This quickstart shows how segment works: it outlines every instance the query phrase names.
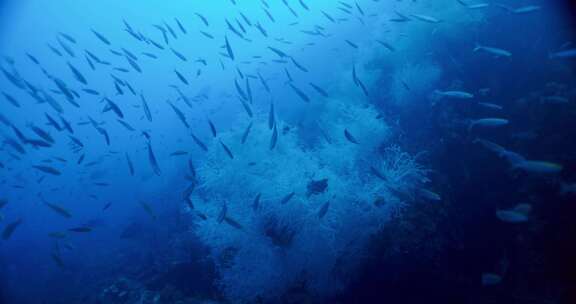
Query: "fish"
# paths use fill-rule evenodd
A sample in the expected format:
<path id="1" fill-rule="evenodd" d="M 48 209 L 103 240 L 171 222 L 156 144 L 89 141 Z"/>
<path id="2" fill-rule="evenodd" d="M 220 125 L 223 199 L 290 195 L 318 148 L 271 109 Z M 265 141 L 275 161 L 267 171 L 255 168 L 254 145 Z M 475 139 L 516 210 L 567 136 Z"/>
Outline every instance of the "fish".
<path id="1" fill-rule="evenodd" d="M 132 59 L 128 57 L 126 59 L 132 68 L 139 73 L 142 73 L 142 70 L 138 64 Z"/>
<path id="2" fill-rule="evenodd" d="M 563 165 L 555 163 L 546 161 L 526 160 L 519 160 L 512 164 L 512 169 L 524 171 L 528 173 L 543 174 L 559 174 L 563 169 Z"/>
<path id="3" fill-rule="evenodd" d="M 119 119 L 117 119 L 118 123 L 119 123 L 125 128 L 129 131 L 131 131 L 132 132 L 136 130 L 129 124 L 123 120 Z"/>
<path id="4" fill-rule="evenodd" d="M 355 49 L 358 49 L 359 48 L 358 45 L 357 45 L 354 43 L 348 40 L 345 40 L 346 43 L 350 46 Z"/>
<path id="5" fill-rule="evenodd" d="M 107 45 L 111 45 L 110 41 L 105 37 L 101 34 L 93 29 L 91 29 L 91 30 L 96 37 L 102 42 Z"/>
<path id="6" fill-rule="evenodd" d="M 235 60 L 234 53 L 228 40 L 227 36 L 225 36 L 225 47 L 227 51 L 228 57 L 233 60 Z"/>
<path id="7" fill-rule="evenodd" d="M 570 49 L 556 52 L 550 53 L 548 56 L 549 59 L 564 59 L 575 58 L 576 56 L 576 48 L 572 49 Z"/>
<path id="8" fill-rule="evenodd" d="M 484 286 L 491 286 L 498 285 L 502 282 L 502 278 L 500 275 L 492 273 L 483 273 L 481 277 L 481 284 Z"/>
<path id="9" fill-rule="evenodd" d="M 155 220 L 157 217 L 152 208 L 148 203 L 141 201 L 139 201 L 139 202 L 141 206 L 148 215 L 152 217 L 151 218 Z"/>
<path id="10" fill-rule="evenodd" d="M 84 226 L 81 226 L 77 227 L 66 229 L 71 232 L 84 233 L 88 233 L 92 231 L 92 228 L 90 227 Z"/>
<path id="11" fill-rule="evenodd" d="M 430 23 L 439 23 L 442 21 L 434 17 L 420 14 L 411 14 L 411 16 L 418 20 Z"/>
<path id="12" fill-rule="evenodd" d="M 280 204 L 283 205 L 287 203 L 294 197 L 295 193 L 296 192 L 292 192 L 288 194 L 281 199 Z"/>
<path id="13" fill-rule="evenodd" d="M 270 108 L 268 118 L 268 125 L 269 129 L 271 129 L 276 125 L 275 118 L 274 108 L 274 104 L 272 101 L 270 104 Z"/>
<path id="14" fill-rule="evenodd" d="M 175 56 L 179 58 L 181 60 L 185 62 L 187 62 L 188 61 L 186 57 L 184 55 L 177 51 L 172 48 L 171 49 L 171 50 Z"/>
<path id="15" fill-rule="evenodd" d="M 321 219 L 326 215 L 329 209 L 330 203 L 331 202 L 326 202 L 326 203 L 322 205 L 318 212 L 318 217 Z"/>
<path id="16" fill-rule="evenodd" d="M 476 127 L 489 127 L 491 128 L 504 126 L 509 124 L 509 120 L 500 118 L 481 118 L 483 119 L 479 119 L 471 121 L 468 128 L 469 131 L 475 128 Z"/>
<path id="17" fill-rule="evenodd" d="M 217 137 L 217 132 L 215 126 L 211 120 L 209 119 L 208 118 L 208 122 L 211 132 L 213 136 L 213 137 Z"/>
<path id="18" fill-rule="evenodd" d="M 430 201 L 440 201 L 442 200 L 441 196 L 436 193 L 426 189 L 418 189 L 418 195 L 423 198 Z"/>
<path id="19" fill-rule="evenodd" d="M 359 144 L 359 143 L 355 137 L 346 129 L 344 131 L 345 138 L 350 142 L 355 144 Z"/>
<path id="20" fill-rule="evenodd" d="M 193 140 L 201 149 L 207 152 L 208 150 L 207 146 L 197 137 L 192 133 L 191 134 Z"/>
<path id="21" fill-rule="evenodd" d="M 276 48 L 272 47 L 269 46 L 268 49 L 270 50 L 278 56 L 278 57 L 283 58 L 292 58 L 289 56 L 284 52 Z"/>
<path id="22" fill-rule="evenodd" d="M 116 103 L 115 103 L 111 100 L 108 98 L 106 97 L 102 99 L 107 102 L 107 105 L 105 109 L 104 110 L 105 113 L 108 109 L 113 111 L 120 119 L 124 118 L 124 114 L 123 113 Z"/>
<path id="23" fill-rule="evenodd" d="M 222 147 L 230 159 L 234 159 L 234 157 L 232 153 L 232 152 L 227 145 L 226 145 L 221 141 L 219 141 Z"/>
<path id="24" fill-rule="evenodd" d="M 12 96 L 4 92 L 2 92 L 2 94 L 8 102 L 14 106 L 14 107 L 19 108 L 21 107 L 20 103 Z"/>
<path id="25" fill-rule="evenodd" d="M 241 141 L 242 145 L 243 144 L 245 143 L 251 130 L 253 123 L 251 122 L 247 127 L 243 133 Z"/>
<path id="26" fill-rule="evenodd" d="M 23 222 L 23 220 L 21 219 L 19 219 L 6 225 L 4 229 L 2 234 L 2 238 L 3 240 L 7 240 L 11 238 L 11 237 L 15 231 Z"/>
<path id="27" fill-rule="evenodd" d="M 271 140 L 270 138 L 269 150 L 273 150 L 275 147 L 277 143 L 278 138 L 278 134 L 277 127 L 278 126 L 274 125 L 272 133 Z"/>
<path id="28" fill-rule="evenodd" d="M 61 257 L 58 253 L 52 253 L 51 256 L 52 259 L 57 266 L 61 269 L 65 269 L 65 265 Z"/>
<path id="29" fill-rule="evenodd" d="M 167 102 L 176 114 L 179 119 L 185 126 L 185 127 L 189 129 L 190 127 L 183 112 L 174 105 L 169 101 Z"/>
<path id="30" fill-rule="evenodd" d="M 176 70 L 174 70 L 174 71 L 181 82 L 187 85 L 189 85 L 189 83 L 187 79 L 180 73 Z"/>
<path id="31" fill-rule="evenodd" d="M 498 110 L 502 110 L 504 108 L 501 106 L 496 104 L 483 102 L 480 102 L 477 104 L 488 109 Z"/>
<path id="32" fill-rule="evenodd" d="M 155 156 L 151 145 L 149 141 L 147 144 L 148 152 L 148 158 L 154 173 L 159 176 L 161 175 L 161 171 Z"/>
<path id="33" fill-rule="evenodd" d="M 397 51 L 396 50 L 396 48 L 390 44 L 386 42 L 380 40 L 376 40 L 376 42 L 380 44 L 390 51 L 393 52 Z"/>
<path id="34" fill-rule="evenodd" d="M 473 52 L 483 51 L 490 54 L 494 55 L 497 57 L 511 57 L 512 53 L 506 50 L 498 48 L 486 46 L 483 46 L 477 43 L 474 49 L 473 48 Z"/>
<path id="35" fill-rule="evenodd" d="M 300 65 L 298 62 L 297 63 L 293 57 L 290 57 L 291 60 L 294 65 L 300 70 L 304 72 L 308 72 L 308 68 L 307 70 L 304 66 Z"/>
<path id="36" fill-rule="evenodd" d="M 125 156 L 129 170 L 130 175 L 133 176 L 134 176 L 134 172 L 135 173 L 133 164 L 128 154 L 126 152 Z"/>
<path id="37" fill-rule="evenodd" d="M 58 170 L 52 167 L 40 165 L 33 165 L 32 167 L 42 172 L 54 175 L 61 175 L 61 172 Z"/>
<path id="38" fill-rule="evenodd" d="M 179 19 L 175 18 L 175 22 L 176 22 L 179 28 L 183 34 L 187 34 L 187 31 L 186 30 L 182 24 Z"/>
<path id="39" fill-rule="evenodd" d="M 468 92 L 462 91 L 445 91 L 435 90 L 434 93 L 443 97 L 457 99 L 472 99 L 475 97 L 474 94 Z"/>
<path id="40" fill-rule="evenodd" d="M 225 217 L 224 220 L 226 223 L 235 228 L 241 230 L 243 229 L 243 226 L 241 225 L 235 220 L 229 217 Z"/>
<path id="41" fill-rule="evenodd" d="M 198 13 L 194 13 L 203 23 L 206 27 L 209 27 L 209 23 L 207 19 L 202 15 Z"/>
<path id="42" fill-rule="evenodd" d="M 228 208 L 227 209 L 227 204 L 225 201 L 218 215 L 217 220 L 218 223 L 222 223 L 226 217 L 227 216 L 227 212 Z"/>
<path id="43" fill-rule="evenodd" d="M 240 98 L 237 100 L 239 100 L 247 114 L 251 119 L 253 116 L 253 112 L 249 104 L 244 100 Z"/>
<path id="44" fill-rule="evenodd" d="M 246 94 L 239 85 L 237 79 L 234 80 L 235 86 L 235 87 L 238 93 L 242 99 L 248 101 L 248 98 Z"/>
<path id="45" fill-rule="evenodd" d="M 270 89 L 267 83 L 260 73 L 259 71 L 257 74 L 260 81 L 262 85 L 268 93 L 270 93 Z"/>
<path id="46" fill-rule="evenodd" d="M 145 96 L 141 93 L 140 95 L 142 104 L 142 107 L 144 111 L 145 115 L 148 120 L 148 121 L 152 122 L 152 116 L 146 100 L 144 97 Z"/>
<path id="47" fill-rule="evenodd" d="M 56 213 L 60 215 L 65 218 L 71 218 L 72 216 L 72 215 L 69 211 L 62 207 L 58 205 L 54 204 L 44 201 L 44 204 Z"/>
<path id="48" fill-rule="evenodd" d="M 497 210 L 496 213 L 497 218 L 503 222 L 510 223 L 523 223 L 528 221 L 528 216 L 520 212 L 513 210 Z"/>
<path id="49" fill-rule="evenodd" d="M 301 90 L 295 86 L 291 83 L 289 83 L 289 85 L 292 89 L 301 99 L 307 103 L 311 102 L 310 101 L 310 98 Z"/>
<path id="50" fill-rule="evenodd" d="M 261 193 L 258 193 L 255 197 L 252 204 L 252 209 L 255 211 L 259 210 L 260 206 Z"/>
<path id="51" fill-rule="evenodd" d="M 315 84 L 310 82 L 309 85 L 315 90 L 322 96 L 325 98 L 328 98 L 329 96 L 327 92 L 322 88 Z"/>

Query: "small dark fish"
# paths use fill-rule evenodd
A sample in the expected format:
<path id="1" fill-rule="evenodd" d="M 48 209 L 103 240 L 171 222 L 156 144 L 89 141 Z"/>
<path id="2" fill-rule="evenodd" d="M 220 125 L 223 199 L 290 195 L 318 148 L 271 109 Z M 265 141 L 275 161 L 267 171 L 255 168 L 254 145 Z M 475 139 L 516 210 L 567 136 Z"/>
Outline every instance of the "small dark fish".
<path id="1" fill-rule="evenodd" d="M 206 145 L 197 137 L 192 133 L 191 134 L 191 135 L 194 141 L 202 150 L 207 151 L 208 151 L 208 149 Z"/>
<path id="2" fill-rule="evenodd" d="M 135 173 L 133 164 L 130 158 L 129 157 L 129 156 L 126 152 L 126 155 L 125 155 L 129 170 L 130 175 L 133 176 L 134 176 L 134 172 Z"/>
<path id="3" fill-rule="evenodd" d="M 260 80 L 262 85 L 268 93 L 270 93 L 270 89 L 267 83 L 260 73 L 258 71 L 258 76 Z"/>
<path id="4" fill-rule="evenodd" d="M 313 83 L 309 83 L 309 85 L 321 95 L 326 98 L 328 98 L 329 97 L 327 92 L 325 90 L 318 86 Z"/>
<path id="5" fill-rule="evenodd" d="M 209 118 L 208 120 L 209 125 L 212 135 L 214 136 L 212 137 L 217 137 L 217 132 L 215 126 L 211 120 Z"/>
<path id="6" fill-rule="evenodd" d="M 75 79 L 85 85 L 87 85 L 87 82 L 84 76 L 80 73 L 78 69 L 76 69 L 73 65 L 68 62 L 67 63 L 67 64 L 70 69 L 74 75 Z"/>
<path id="7" fill-rule="evenodd" d="M 319 210 L 318 212 L 318 216 L 320 219 L 324 217 L 326 214 L 329 208 L 330 204 L 330 202 L 326 202 Z"/>
<path id="8" fill-rule="evenodd" d="M 124 118 L 124 115 L 120 108 L 119 109 L 118 105 L 108 98 L 105 97 L 103 100 L 104 100 L 107 102 L 107 106 L 105 108 L 103 112 L 105 112 L 109 110 L 112 110 L 120 119 Z"/>
<path id="9" fill-rule="evenodd" d="M 308 68 L 307 70 L 304 66 L 300 65 L 298 62 L 297 63 L 293 57 L 290 57 L 291 60 L 295 66 L 299 69 L 304 72 L 308 72 Z"/>
<path id="10" fill-rule="evenodd" d="M 3 229 L 2 238 L 4 240 L 8 240 L 13 234 L 16 229 L 21 225 L 23 221 L 22 219 L 19 219 L 5 226 L 4 231 Z"/>
<path id="11" fill-rule="evenodd" d="M 345 40 L 345 41 L 347 44 L 355 49 L 358 49 L 358 45 L 357 45 L 354 43 L 348 40 Z"/>
<path id="12" fill-rule="evenodd" d="M 290 193 L 284 197 L 282 199 L 280 202 L 282 205 L 287 203 L 292 199 L 295 194 L 295 192 L 292 192 Z"/>
<path id="13" fill-rule="evenodd" d="M 176 114 L 181 122 L 185 125 L 185 127 L 189 129 L 190 127 L 183 112 L 170 102 L 168 100 L 168 103 L 173 110 Z"/>
<path id="14" fill-rule="evenodd" d="M 356 144 L 360 144 L 359 143 L 351 133 L 346 129 L 344 130 L 344 134 L 347 140 L 352 143 Z"/>
<path id="15" fill-rule="evenodd" d="M 92 89 L 84 88 L 81 90 L 88 94 L 93 95 L 98 95 L 101 94 L 97 91 Z"/>
<path id="16" fill-rule="evenodd" d="M 176 17 L 175 20 L 179 28 L 183 34 L 187 34 L 187 32 L 183 25 L 181 23 Z"/>
<path id="17" fill-rule="evenodd" d="M 254 199 L 252 206 L 253 210 L 256 211 L 260 208 L 260 205 L 261 193 L 258 193 Z"/>
<path id="18" fill-rule="evenodd" d="M 150 122 L 152 121 L 152 118 L 150 110 L 146 101 L 143 94 L 141 93 L 140 95 L 142 103 L 142 106 L 144 110 L 145 115 Z"/>
<path id="19" fill-rule="evenodd" d="M 233 51 L 227 38 L 227 36 L 225 36 L 225 45 L 229 58 L 231 58 L 233 60 L 235 59 Z"/>
<path id="20" fill-rule="evenodd" d="M 271 102 L 270 107 L 268 118 L 268 125 L 269 129 L 272 129 L 275 125 L 276 124 L 275 121 L 274 104 L 275 103 Z"/>
<path id="21" fill-rule="evenodd" d="M 159 176 L 161 175 L 161 171 L 155 156 L 150 143 L 149 141 L 147 144 L 148 149 L 148 153 L 149 161 L 153 170 L 155 174 Z"/>
<path id="22" fill-rule="evenodd" d="M 126 59 L 132 68 L 138 72 L 138 73 L 142 73 L 142 70 L 138 64 L 132 59 L 128 57 L 126 57 Z"/>
<path id="23" fill-rule="evenodd" d="M 76 39 L 71 36 L 71 35 L 61 32 L 57 33 L 65 39 L 74 44 L 78 43 L 77 42 Z"/>
<path id="24" fill-rule="evenodd" d="M 188 61 L 186 57 L 184 55 L 177 51 L 172 48 L 171 49 L 171 50 L 175 56 L 179 58 L 181 60 L 185 62 L 187 62 Z"/>
<path id="25" fill-rule="evenodd" d="M 199 17 L 197 18 L 201 18 L 200 19 L 204 24 L 204 25 L 208 27 L 209 25 L 208 20 L 202 15 L 198 13 L 193 13 L 197 16 Z"/>
<path id="26" fill-rule="evenodd" d="M 275 54 L 281 58 L 286 58 L 291 57 L 289 56 L 284 52 L 276 48 L 272 47 L 268 47 L 268 49 L 275 53 Z"/>
<path id="27" fill-rule="evenodd" d="M 135 129 L 130 125 L 126 122 L 120 119 L 117 119 L 118 122 L 129 131 L 135 131 Z"/>
<path id="28" fill-rule="evenodd" d="M 293 85 L 292 83 L 289 83 L 289 85 L 292 89 L 301 99 L 307 103 L 311 102 L 310 101 L 309 97 L 301 90 Z"/>
<path id="29" fill-rule="evenodd" d="M 200 31 L 201 34 L 206 37 L 210 39 L 214 39 L 214 36 L 204 31 Z"/>
<path id="30" fill-rule="evenodd" d="M 58 205 L 46 202 L 44 202 L 45 205 L 58 214 L 66 218 L 71 218 L 72 216 L 72 215 L 69 211 L 62 207 Z"/>
<path id="31" fill-rule="evenodd" d="M 253 123 L 251 122 L 248 126 L 244 132 L 242 137 L 241 142 L 243 144 L 245 143 L 251 130 Z"/>
<path id="32" fill-rule="evenodd" d="M 237 81 L 237 79 L 234 80 L 236 91 L 237 89 L 238 93 L 242 99 L 248 101 L 248 98 L 246 94 L 239 85 Z"/>
<path id="33" fill-rule="evenodd" d="M 109 209 L 112 204 L 110 201 L 109 203 L 108 203 L 103 207 L 102 211 L 107 211 L 105 210 Z"/>
<path id="34" fill-rule="evenodd" d="M 217 218 L 217 222 L 220 223 L 226 218 L 227 212 L 227 205 L 225 201 L 221 209 Z"/>
<path id="35" fill-rule="evenodd" d="M 77 163 L 79 165 L 83 162 L 85 158 L 85 154 L 82 154 L 78 160 Z"/>
<path id="36" fill-rule="evenodd" d="M 174 70 L 174 71 L 181 82 L 182 82 L 187 85 L 189 85 L 189 83 L 187 79 L 180 73 L 176 70 Z"/>
<path id="37" fill-rule="evenodd" d="M 151 206 L 148 203 L 141 201 L 139 202 L 141 206 L 144 210 L 148 214 L 153 218 L 151 219 L 156 219 L 157 217 Z"/>
<path id="38" fill-rule="evenodd" d="M 272 150 L 274 149 L 277 143 L 278 138 L 278 134 L 277 127 L 278 126 L 274 125 L 273 131 L 270 142 L 269 149 Z"/>
<path id="39" fill-rule="evenodd" d="M 299 0 L 300 5 L 306 10 L 309 10 L 309 7 L 305 4 L 303 0 Z"/>
<path id="40" fill-rule="evenodd" d="M 241 225 L 236 221 L 229 217 L 225 217 L 224 220 L 226 223 L 235 228 L 241 230 L 243 229 L 242 225 Z"/>
<path id="41" fill-rule="evenodd" d="M 56 253 L 52 253 L 51 256 L 51 257 L 54 262 L 60 269 L 64 269 L 65 267 L 65 265 L 60 255 Z"/>
<path id="42" fill-rule="evenodd" d="M 238 100 L 240 101 L 244 109 L 249 117 L 252 118 L 253 116 L 253 112 L 249 104 L 244 100 L 240 98 Z"/>
<path id="43" fill-rule="evenodd" d="M 230 158 L 230 159 L 234 159 L 234 157 L 231 150 L 221 141 L 220 140 L 221 145 L 226 153 Z"/>
<path id="44" fill-rule="evenodd" d="M 92 228 L 84 226 L 79 226 L 81 227 L 77 227 L 68 229 L 68 231 L 80 233 L 87 233 L 92 231 Z"/>
<path id="45" fill-rule="evenodd" d="M 61 172 L 58 170 L 52 167 L 40 165 L 33 165 L 32 167 L 42 172 L 54 175 L 61 175 Z"/>
<path id="46" fill-rule="evenodd" d="M 2 94 L 8 102 L 14 106 L 15 107 L 20 108 L 21 106 L 19 102 L 12 96 L 4 92 L 2 92 Z"/>
<path id="47" fill-rule="evenodd" d="M 98 39 L 107 45 L 111 45 L 110 41 L 108 39 L 98 32 L 92 29 L 91 30 Z"/>

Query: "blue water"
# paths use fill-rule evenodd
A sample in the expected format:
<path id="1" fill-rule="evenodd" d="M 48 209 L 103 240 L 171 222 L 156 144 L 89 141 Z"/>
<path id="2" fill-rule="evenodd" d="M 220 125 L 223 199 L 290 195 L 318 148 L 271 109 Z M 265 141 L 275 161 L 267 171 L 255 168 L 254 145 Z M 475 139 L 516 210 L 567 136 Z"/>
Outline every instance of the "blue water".
<path id="1" fill-rule="evenodd" d="M 0 1 L 0 238 L 0 303 L 574 303 L 576 299 L 576 225 L 573 220 L 576 210 L 576 97 L 574 21 L 571 1 L 396 1 L 228 0 L 206 1 L 29 1 Z"/>

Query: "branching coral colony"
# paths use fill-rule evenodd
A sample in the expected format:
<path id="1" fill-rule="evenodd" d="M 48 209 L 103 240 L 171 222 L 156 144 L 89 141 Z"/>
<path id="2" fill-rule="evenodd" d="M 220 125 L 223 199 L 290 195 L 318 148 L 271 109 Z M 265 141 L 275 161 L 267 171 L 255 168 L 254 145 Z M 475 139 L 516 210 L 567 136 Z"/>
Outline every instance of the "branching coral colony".
<path id="1" fill-rule="evenodd" d="M 389 129 L 372 107 L 332 100 L 318 119 L 333 140 L 319 144 L 313 149 L 303 149 L 295 127 L 285 128 L 286 122 L 277 121 L 278 145 L 271 151 L 269 144 L 271 131 L 265 118 L 253 120 L 250 137 L 244 145 L 238 132 L 221 133 L 220 138 L 234 153 L 234 158 L 228 158 L 217 145 L 210 147 L 207 159 L 198 171 L 200 183 L 192 198 L 196 208 L 190 213 L 205 215 L 198 221 L 195 233 L 211 249 L 211 256 L 219 271 L 219 286 L 228 299 L 239 302 L 252 302 L 257 298 L 272 300 L 296 285 L 304 284 L 309 291 L 319 296 L 328 296 L 345 286 L 351 270 L 360 262 L 370 236 L 379 231 L 392 215 L 405 202 L 401 194 L 411 195 L 417 185 L 425 180 L 425 172 L 415 159 L 395 146 L 390 148 L 382 155 L 378 156 L 378 147 L 386 144 L 390 136 Z M 343 127 L 357 131 L 358 144 L 352 144 L 342 136 Z M 383 176 L 378 177 L 371 171 L 371 167 Z"/>

